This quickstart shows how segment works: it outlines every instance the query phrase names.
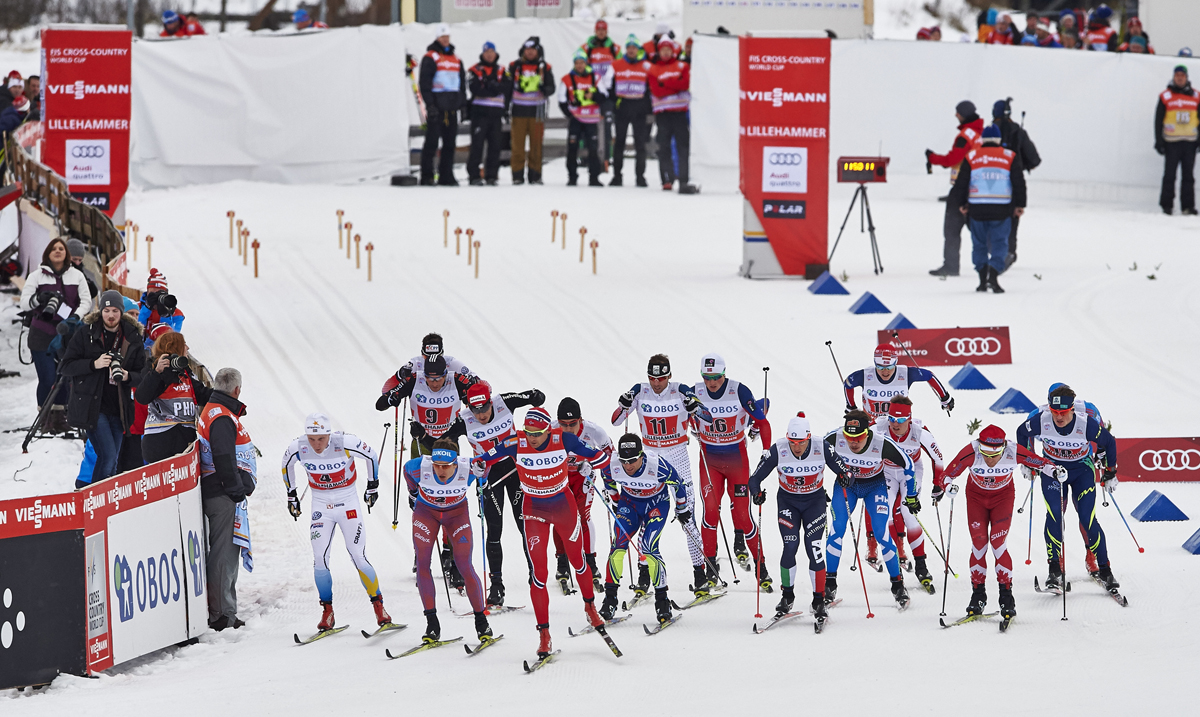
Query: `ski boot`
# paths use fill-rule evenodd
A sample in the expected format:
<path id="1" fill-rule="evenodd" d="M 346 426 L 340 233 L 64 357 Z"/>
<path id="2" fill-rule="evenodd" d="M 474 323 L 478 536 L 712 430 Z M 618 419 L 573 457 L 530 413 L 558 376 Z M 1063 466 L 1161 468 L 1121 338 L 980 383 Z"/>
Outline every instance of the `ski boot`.
<path id="1" fill-rule="evenodd" d="M 474 616 L 477 635 L 481 642 L 490 641 L 493 637 L 493 633 L 490 627 L 486 612 L 475 612 Z"/>
<path id="2" fill-rule="evenodd" d="M 502 607 L 504 603 L 505 591 L 501 573 L 490 573 L 491 584 L 486 601 L 488 607 Z"/>
<path id="3" fill-rule="evenodd" d="M 548 624 L 538 624 L 536 628 L 539 634 L 539 646 L 537 652 L 539 659 L 549 657 L 553 651 L 550 632 Z"/>
<path id="4" fill-rule="evenodd" d="M 1105 588 L 1111 592 L 1119 588 L 1120 585 L 1113 575 L 1110 566 L 1106 565 L 1099 568 L 1096 578 Z"/>
<path id="5" fill-rule="evenodd" d="M 599 591 L 604 589 L 604 580 L 597 566 L 596 553 L 589 553 L 585 555 L 586 562 L 590 570 L 594 588 Z"/>
<path id="6" fill-rule="evenodd" d="M 904 584 L 902 575 L 891 578 L 891 589 L 893 596 L 901 610 L 906 609 L 910 599 Z"/>
<path id="7" fill-rule="evenodd" d="M 975 616 L 982 615 L 986 606 L 987 600 L 986 590 L 984 583 L 977 583 L 973 585 L 973 590 L 970 601 L 965 612 L 969 616 Z"/>
<path id="8" fill-rule="evenodd" d="M 391 618 L 384 607 L 382 596 L 381 594 L 371 598 L 371 602 L 374 610 L 377 621 L 377 625 L 382 626 L 392 622 Z"/>
<path id="9" fill-rule="evenodd" d="M 747 548 L 743 531 L 735 530 L 734 551 L 736 561 L 745 569 L 749 571 L 750 561 L 750 555 Z"/>
<path id="10" fill-rule="evenodd" d="M 706 569 L 702 566 L 694 566 L 694 584 L 692 591 L 696 597 L 701 597 L 710 594 L 711 590 L 715 583 L 710 582 Z"/>
<path id="11" fill-rule="evenodd" d="M 1011 584 L 1001 584 L 999 587 L 999 597 L 998 601 L 1002 618 L 1006 620 L 1010 619 L 1016 616 L 1015 603 L 1011 588 Z"/>
<path id="12" fill-rule="evenodd" d="M 767 570 L 765 560 L 760 562 L 759 561 L 757 575 L 758 583 L 761 590 L 766 593 L 773 593 L 773 582 Z"/>
<path id="13" fill-rule="evenodd" d="M 668 622 L 673 618 L 670 601 L 666 588 L 656 588 L 655 595 L 655 606 L 656 616 L 660 624 Z"/>
<path id="14" fill-rule="evenodd" d="M 594 598 L 590 599 L 586 598 L 584 600 L 584 611 L 590 625 L 595 628 L 600 628 L 604 626 L 604 621 L 598 613 L 594 604 Z"/>
<path id="15" fill-rule="evenodd" d="M 814 616 L 817 620 L 822 621 L 827 618 L 828 614 L 826 607 L 826 603 L 825 594 L 814 592 L 811 607 Z"/>
<path id="16" fill-rule="evenodd" d="M 710 590 L 721 585 L 721 579 L 719 573 L 719 564 L 716 557 L 711 557 L 706 561 L 707 565 L 705 573 L 706 578 L 705 583 Z"/>
<path id="17" fill-rule="evenodd" d="M 634 587 L 635 598 L 645 595 L 649 592 L 651 583 L 648 565 L 644 563 L 639 563 L 638 568 L 638 580 Z"/>
<path id="18" fill-rule="evenodd" d="M 618 604 L 617 592 L 619 586 L 615 583 L 606 583 L 604 587 L 604 599 L 599 613 L 605 622 L 612 620 L 615 616 Z"/>
<path id="19" fill-rule="evenodd" d="M 333 629 L 335 624 L 335 617 L 331 602 L 327 602 L 321 601 L 322 611 L 322 615 L 317 627 L 318 631 L 325 631 Z"/>
<path id="20" fill-rule="evenodd" d="M 914 557 L 915 564 L 914 569 L 915 575 L 925 590 L 931 594 L 934 594 L 934 588 L 933 579 L 927 568 L 925 555 Z"/>
<path id="21" fill-rule="evenodd" d="M 561 583 L 569 581 L 571 571 L 568 560 L 566 555 L 561 553 L 556 556 L 557 562 L 557 566 L 555 575 L 555 579 Z"/>
<path id="22" fill-rule="evenodd" d="M 436 614 L 436 609 L 432 609 L 424 611 L 427 621 L 427 629 L 422 638 L 422 643 L 428 643 L 437 642 L 440 638 L 440 623 Z"/>
<path id="23" fill-rule="evenodd" d="M 837 593 L 837 574 L 832 572 L 827 572 L 825 582 L 824 602 L 827 605 L 835 601 Z"/>
<path id="24" fill-rule="evenodd" d="M 794 603 L 794 589 L 790 586 L 782 586 L 782 596 L 776 607 L 776 612 L 775 617 L 779 618 L 792 611 Z"/>
<path id="25" fill-rule="evenodd" d="M 911 572 L 913 570 L 913 566 L 909 559 L 908 555 L 906 554 L 903 533 L 900 533 L 894 540 L 897 550 L 897 556 L 901 569 Z"/>
<path id="26" fill-rule="evenodd" d="M 1045 590 L 1061 592 L 1065 590 L 1065 582 L 1062 569 L 1058 560 L 1050 559 L 1048 563 L 1049 567 L 1048 574 L 1045 584 Z"/>
<path id="27" fill-rule="evenodd" d="M 878 572 L 882 570 L 882 564 L 878 558 L 877 553 L 877 543 L 872 532 L 867 532 L 867 539 L 868 554 L 865 562 Z"/>
<path id="28" fill-rule="evenodd" d="M 441 555 L 442 567 L 448 577 L 450 586 L 461 593 L 465 586 L 465 582 L 453 559 L 453 552 L 446 546 Z"/>

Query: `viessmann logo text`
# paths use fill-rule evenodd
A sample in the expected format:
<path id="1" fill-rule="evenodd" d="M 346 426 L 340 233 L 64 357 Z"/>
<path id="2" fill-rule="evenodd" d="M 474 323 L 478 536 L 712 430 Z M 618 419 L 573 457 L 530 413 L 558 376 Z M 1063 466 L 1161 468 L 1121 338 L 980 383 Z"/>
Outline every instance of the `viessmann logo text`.
<path id="1" fill-rule="evenodd" d="M 45 89 L 52 95 L 60 95 L 82 101 L 87 95 L 104 94 L 117 95 L 129 95 L 131 87 L 127 84 L 87 84 L 81 80 L 71 84 L 48 84 Z"/>
<path id="2" fill-rule="evenodd" d="M 785 91 L 781 88 L 777 87 L 772 90 L 766 91 L 739 91 L 741 101 L 760 102 L 769 102 L 775 107 L 782 107 L 784 103 L 827 103 L 827 93 L 821 92 L 793 92 Z"/>

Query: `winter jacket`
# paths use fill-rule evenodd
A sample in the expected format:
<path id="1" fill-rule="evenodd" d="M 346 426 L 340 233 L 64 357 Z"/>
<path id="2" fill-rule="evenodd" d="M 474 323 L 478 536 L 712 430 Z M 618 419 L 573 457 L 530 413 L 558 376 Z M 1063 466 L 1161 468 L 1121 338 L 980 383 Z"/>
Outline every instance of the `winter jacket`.
<path id="1" fill-rule="evenodd" d="M 226 416 L 222 416 L 214 420 L 209 428 L 208 439 L 215 471 L 201 478 L 201 493 L 203 498 L 208 498 L 226 495 L 237 502 L 253 492 L 255 484 L 254 477 L 248 472 L 239 468 L 237 461 L 237 445 L 238 431 L 234 421 Z M 247 411 L 245 405 L 237 399 L 219 390 L 213 390 L 207 404 L 219 404 L 227 409 L 241 420 Z"/>
<path id="2" fill-rule="evenodd" d="M 1020 155 L 1014 152 L 1009 172 L 1011 184 L 1011 202 L 1003 204 L 969 203 L 972 171 L 968 159 L 964 158 L 948 197 L 948 207 L 968 207 L 968 218 L 983 221 L 1001 221 L 1012 216 L 1015 207 L 1026 207 L 1026 187 Z M 996 145 L 983 145 L 980 149 Z"/>
<path id="3" fill-rule="evenodd" d="M 1165 150 L 1165 142 L 1170 141 L 1190 141 L 1176 138 L 1169 140 L 1164 137 L 1164 124 L 1166 117 L 1166 104 L 1164 98 L 1168 93 L 1175 95 L 1185 95 L 1198 96 L 1189 81 L 1182 88 L 1172 83 L 1166 87 L 1166 91 L 1160 94 L 1156 102 L 1156 110 L 1154 123 L 1155 141 L 1155 148 L 1161 155 Z M 1189 140 L 1194 142 L 1197 140 Z"/>
<path id="4" fill-rule="evenodd" d="M 423 57 L 420 64 L 418 86 L 427 108 L 434 111 L 453 111 L 462 108 L 466 103 L 466 82 L 463 62 L 455 55 L 455 45 L 444 47 L 435 41 L 427 47 L 427 52 Z"/>
<path id="5" fill-rule="evenodd" d="M 92 300 L 86 276 L 67 262 L 66 267 L 61 274 L 55 272 L 50 266 L 42 265 L 28 275 L 19 300 L 20 309 L 36 311 L 45 303 L 38 299 L 45 292 L 57 293 L 63 297 L 63 306 L 72 307 L 71 314 L 82 319 L 92 310 Z M 44 320 L 39 313 L 34 316 L 29 333 L 29 349 L 39 351 L 46 351 L 56 335 L 56 327 L 65 317 L 56 315 Z"/>
<path id="6" fill-rule="evenodd" d="M 506 113 L 508 98 L 512 90 L 512 82 L 505 67 L 497 62 L 487 63 L 480 55 L 480 62 L 470 68 L 468 75 L 468 85 L 471 92 L 471 117 L 493 117 L 502 116 Z"/>
<path id="7" fill-rule="evenodd" d="M 170 327 L 172 331 L 181 332 L 185 316 L 177 306 L 169 316 L 160 315 L 157 305 L 157 299 L 159 292 L 149 293 L 143 292 L 139 302 L 138 322 L 142 325 L 146 336 L 145 347 L 148 352 L 154 343 L 150 336 L 150 329 L 159 323 L 163 323 Z"/>
<path id="8" fill-rule="evenodd" d="M 977 144 L 982 135 L 984 120 L 976 115 L 964 118 L 963 123 L 958 126 L 959 133 L 956 137 L 951 150 L 943 156 L 933 153 L 927 155 L 929 161 L 934 165 L 944 167 L 958 167 L 969 150 Z"/>
<path id="9" fill-rule="evenodd" d="M 177 425 L 185 425 L 194 426 L 197 412 L 210 401 L 212 389 L 206 387 L 199 377 L 203 369 L 189 358 L 189 367 L 185 373 L 191 388 L 191 401 L 190 414 L 186 408 L 181 416 L 171 409 L 171 402 L 160 399 L 167 389 L 180 384 L 183 377 L 168 366 L 161 374 L 155 370 L 155 360 L 148 357 L 147 364 L 140 381 L 136 388 L 134 396 L 137 403 L 148 407 L 149 432 L 158 432 Z"/>
<path id="10" fill-rule="evenodd" d="M 656 113 L 677 111 L 686 112 L 690 102 L 690 65 L 675 58 L 668 61 L 657 59 L 652 63 L 649 73 L 648 85 L 650 90 L 653 110 Z"/>
<path id="11" fill-rule="evenodd" d="M 546 99 L 556 94 L 556 88 L 552 66 L 543 59 L 542 48 L 538 46 L 538 56 L 532 63 L 520 58 L 509 65 L 511 113 L 512 117 L 538 117 L 544 119 L 545 105 Z"/>
<path id="12" fill-rule="evenodd" d="M 1041 164 L 1041 160 L 1034 144 L 1024 129 L 1009 117 L 1004 117 L 994 121 L 1001 131 L 1001 146 L 1012 150 L 1017 153 L 1021 161 L 1022 166 L 1025 171 L 1031 171 Z"/>
<path id="13" fill-rule="evenodd" d="M 73 335 L 60 364 L 60 374 L 71 378 L 71 391 L 67 411 L 67 420 L 71 426 L 88 430 L 95 428 L 106 388 L 109 384 L 109 368 L 95 368 L 94 362 L 107 351 L 105 347 L 105 329 L 99 311 L 93 311 L 83 319 L 83 325 Z M 123 427 L 127 433 L 133 423 L 135 414 L 131 389 L 139 385 L 146 361 L 140 328 L 135 320 L 123 314 L 117 329 L 118 337 L 114 347 L 122 358 L 121 362 L 126 374 L 125 380 L 118 386 L 118 405 Z"/>

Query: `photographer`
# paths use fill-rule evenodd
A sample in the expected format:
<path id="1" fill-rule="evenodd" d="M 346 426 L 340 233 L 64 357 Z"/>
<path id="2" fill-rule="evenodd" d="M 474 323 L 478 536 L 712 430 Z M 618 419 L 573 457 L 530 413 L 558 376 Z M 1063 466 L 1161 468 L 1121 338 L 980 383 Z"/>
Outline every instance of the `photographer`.
<path id="1" fill-rule="evenodd" d="M 148 464 L 182 453 L 196 439 L 195 422 L 198 408 L 208 403 L 212 391 L 201 382 L 199 367 L 191 361 L 183 333 L 168 331 L 154 341 L 148 369 L 144 373 L 134 395 L 138 403 L 148 407 L 142 443 L 143 460 Z"/>
<path id="2" fill-rule="evenodd" d="M 55 338 L 57 325 L 73 314 L 81 319 L 93 308 L 86 278 L 83 273 L 71 265 L 66 241 L 55 237 L 47 246 L 43 253 L 41 265 L 27 276 L 18 305 L 28 310 L 25 315 L 28 328 L 28 346 L 38 378 L 36 394 L 39 407 L 44 404 L 56 381 L 57 363 L 55 356 L 49 351 L 51 341 Z"/>
<path id="3" fill-rule="evenodd" d="M 85 316 L 82 326 L 74 333 L 63 357 L 61 372 L 72 379 L 67 418 L 69 425 L 86 430 L 97 456 L 92 482 L 103 480 L 115 474 L 124 435 L 134 420 L 134 408 L 130 388 L 140 382 L 146 358 L 137 322 L 123 314 L 123 297 L 117 291 L 109 290 L 101 295 L 98 309 Z"/>
<path id="4" fill-rule="evenodd" d="M 144 348 L 149 351 L 154 341 L 150 336 L 150 329 L 157 324 L 165 324 L 173 331 L 181 331 L 184 315 L 177 307 L 177 298 L 168 292 L 168 286 L 166 276 L 152 267 L 147 283 L 146 289 L 141 298 L 139 305 L 138 320 L 146 333 Z"/>

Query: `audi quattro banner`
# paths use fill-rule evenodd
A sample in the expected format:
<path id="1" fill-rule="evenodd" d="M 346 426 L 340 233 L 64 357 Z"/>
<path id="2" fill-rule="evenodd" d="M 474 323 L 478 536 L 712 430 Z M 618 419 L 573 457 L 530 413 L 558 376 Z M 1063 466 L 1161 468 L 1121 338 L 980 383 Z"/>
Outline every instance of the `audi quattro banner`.
<path id="1" fill-rule="evenodd" d="M 744 36 L 739 38 L 740 137 L 739 142 L 740 187 L 747 204 L 744 223 L 744 275 L 800 275 L 814 279 L 827 268 L 829 137 L 830 40 L 826 38 L 776 38 Z"/>
<path id="2" fill-rule="evenodd" d="M 200 497 L 198 451 L 194 442 L 186 453 L 105 480 L 82 491 L 87 597 L 87 659 L 89 672 L 98 672 L 158 649 L 196 637 L 207 628 L 207 604 L 205 580 L 203 516 Z"/>
<path id="3" fill-rule="evenodd" d="M 879 343 L 891 343 L 900 349 L 900 362 L 911 366 L 914 358 L 921 366 L 936 365 L 995 364 L 1012 364 L 1009 327 L 988 327 L 950 329 L 900 329 L 897 337 L 893 338 L 891 330 L 879 330 L 877 336 Z M 911 360 L 907 353 L 913 354 Z"/>
<path id="4" fill-rule="evenodd" d="M 61 673 L 85 675 L 85 606 L 83 560 L 82 515 L 78 493 L 0 501 L 0 628 L 0 689 L 48 683 Z"/>
<path id="5" fill-rule="evenodd" d="M 1200 437 L 1184 438 L 1117 438 L 1117 454 L 1118 476 L 1121 481 L 1169 482 L 1200 481 Z"/>
<path id="6" fill-rule="evenodd" d="M 73 197 L 104 211 L 111 219 L 121 204 L 128 185 L 129 149 L 131 107 L 131 32 L 119 26 L 101 25 L 57 25 L 42 31 L 41 60 L 41 93 L 44 134 L 42 161 L 67 180 Z"/>

